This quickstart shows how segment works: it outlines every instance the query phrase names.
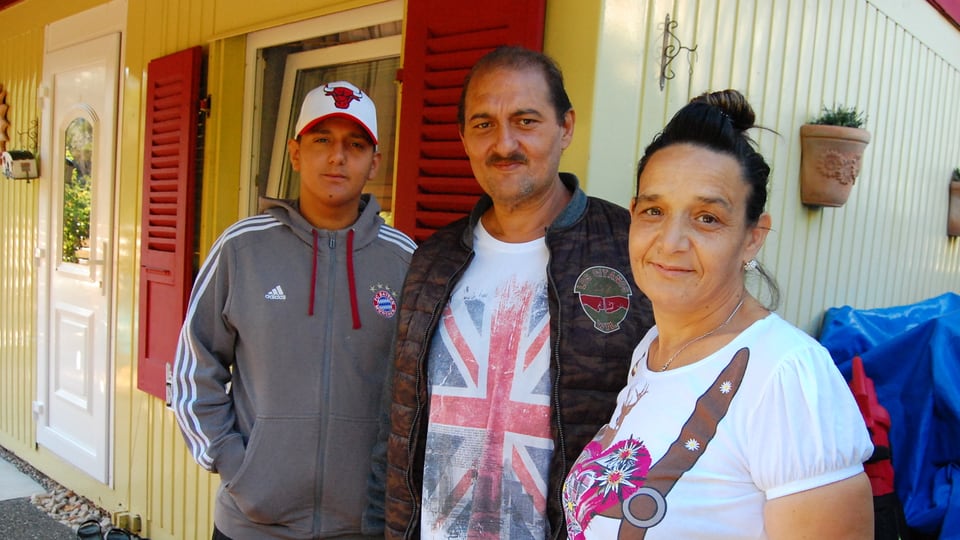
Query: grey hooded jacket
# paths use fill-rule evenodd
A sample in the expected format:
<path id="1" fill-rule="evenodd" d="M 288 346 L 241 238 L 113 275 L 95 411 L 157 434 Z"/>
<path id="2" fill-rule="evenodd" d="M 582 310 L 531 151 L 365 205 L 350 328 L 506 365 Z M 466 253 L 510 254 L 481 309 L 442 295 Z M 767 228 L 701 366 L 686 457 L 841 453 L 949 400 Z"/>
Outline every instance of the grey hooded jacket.
<path id="1" fill-rule="evenodd" d="M 201 466 L 222 476 L 214 511 L 216 527 L 234 540 L 271 538 L 292 539 L 360 536 L 360 517 L 364 508 L 371 450 L 377 434 L 378 404 L 392 351 L 401 286 L 415 245 L 406 235 L 384 224 L 375 198 L 364 194 L 359 218 L 348 230 L 315 230 L 298 212 L 296 202 L 269 200 L 265 213 L 239 221 L 225 231 L 212 248 L 195 281 L 176 354 L 173 381 L 173 408 L 190 451 Z"/>

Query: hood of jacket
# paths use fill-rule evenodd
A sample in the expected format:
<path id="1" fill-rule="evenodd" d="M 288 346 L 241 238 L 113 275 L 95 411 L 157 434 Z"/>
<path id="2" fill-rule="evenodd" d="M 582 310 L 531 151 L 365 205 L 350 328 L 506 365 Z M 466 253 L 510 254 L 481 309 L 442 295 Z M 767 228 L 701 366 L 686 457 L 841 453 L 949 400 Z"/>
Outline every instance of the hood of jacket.
<path id="1" fill-rule="evenodd" d="M 262 197 L 259 202 L 260 210 L 273 216 L 291 230 L 295 236 L 312 248 L 313 262 L 311 276 L 308 315 L 313 316 L 315 310 L 318 255 L 321 231 L 326 242 L 336 246 L 344 242 L 346 255 L 346 266 L 353 324 L 354 330 L 361 327 L 356 290 L 356 281 L 354 267 L 354 252 L 370 244 L 376 240 L 384 220 L 379 216 L 380 206 L 373 195 L 363 194 L 360 199 L 357 220 L 349 227 L 338 230 L 323 230 L 313 227 L 299 211 L 299 200 L 288 200 Z"/>
<path id="2" fill-rule="evenodd" d="M 354 247 L 359 248 L 373 241 L 377 238 L 380 226 L 384 221 L 379 215 L 381 208 L 375 197 L 369 193 L 361 195 L 357 220 L 349 227 L 334 231 L 314 228 L 299 211 L 300 203 L 298 199 L 279 199 L 264 197 L 259 198 L 259 211 L 271 214 L 293 231 L 295 235 L 307 244 L 312 245 L 314 232 L 329 234 L 331 233 L 345 237 L 350 230 L 354 231 Z"/>

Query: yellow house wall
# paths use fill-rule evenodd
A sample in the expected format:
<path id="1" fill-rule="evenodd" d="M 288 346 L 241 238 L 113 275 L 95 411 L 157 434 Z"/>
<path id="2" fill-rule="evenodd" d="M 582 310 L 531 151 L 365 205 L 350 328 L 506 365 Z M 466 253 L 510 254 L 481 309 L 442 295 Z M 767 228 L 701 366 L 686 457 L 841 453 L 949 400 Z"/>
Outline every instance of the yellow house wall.
<path id="1" fill-rule="evenodd" d="M 23 208 L 38 208 L 38 182 L 13 181 L 0 177 L 0 272 L 0 397 L 0 444 L 25 448 L 32 442 L 34 433 L 31 409 L 36 372 L 33 368 L 36 349 L 34 335 L 34 294 L 33 255 L 36 244 L 36 217 L 34 212 L 24 214 Z M 36 99 L 39 74 L 35 66 L 39 64 L 44 35 L 34 27 L 17 32 L 0 33 L 0 51 L 25 50 L 25 54 L 0 54 L 0 81 L 6 94 L 4 102 L 8 105 L 6 134 L 8 138 L 6 149 L 29 148 L 28 133 L 33 123 L 40 119 Z"/>
<path id="2" fill-rule="evenodd" d="M 585 2 L 578 0 L 554 0 L 547 2 L 544 51 L 556 60 L 564 74 L 565 87 L 575 110 L 576 116 L 573 142 L 562 155 L 561 170 L 576 173 L 584 190 L 589 191 L 592 183 L 599 183 L 599 179 L 586 175 L 591 148 L 589 143 L 595 124 L 590 117 L 588 104 L 593 102 L 596 88 L 592 76 L 600 42 L 602 2 Z"/>
<path id="3" fill-rule="evenodd" d="M 36 247 L 38 184 L 0 179 L 0 323 L 0 443 L 56 480 L 68 486 L 120 517 L 124 512 L 141 517 L 142 534 L 158 540 L 210 537 L 214 494 L 219 479 L 197 467 L 186 450 L 171 412 L 160 401 L 136 389 L 136 377 L 140 214 L 146 68 L 148 60 L 196 45 L 204 46 L 207 53 L 207 91 L 214 99 L 207 125 L 201 209 L 201 256 L 205 255 L 218 233 L 238 218 L 239 167 L 242 99 L 246 32 L 376 2 L 320 0 L 275 0 L 268 11 L 252 0 L 169 2 L 128 0 L 121 81 L 121 123 L 118 140 L 116 287 L 115 300 L 113 427 L 113 479 L 110 486 L 95 481 L 45 449 L 34 447 L 36 428 L 30 406 L 36 395 L 36 314 L 33 252 Z M 40 115 L 36 97 L 41 78 L 44 25 L 106 2 L 95 0 L 68 2 L 25 0 L 0 12 L 0 27 L 20 29 L 18 33 L 4 32 L 0 38 L 0 82 L 8 91 L 11 149 Z"/>
<path id="4" fill-rule="evenodd" d="M 960 288 L 960 240 L 945 237 L 947 179 L 952 168 L 960 165 L 960 57 L 960 34 L 918 0 L 905 11 L 896 0 L 721 2 L 608 0 L 604 1 L 548 0 L 545 49 L 561 63 L 578 116 L 574 141 L 561 167 L 579 174 L 589 192 L 628 205 L 636 162 L 651 137 L 683 103 L 703 90 L 734 87 L 744 90 L 758 112 L 758 122 L 778 131 L 757 137 L 773 168 L 771 210 L 776 224 L 761 258 L 778 276 L 785 296 L 780 313 L 814 334 L 824 308 L 845 304 L 863 307 L 898 305 Z M 114 476 L 111 486 L 99 484 L 33 443 L 36 429 L 30 407 L 36 393 L 34 266 L 38 185 L 0 178 L 0 408 L 0 443 L 53 477 L 114 512 L 129 511 L 141 517 L 145 535 L 156 540 L 209 537 L 216 477 L 199 470 L 187 453 L 171 413 L 156 399 L 136 390 L 139 230 L 146 65 L 153 58 L 199 44 L 207 49 L 208 90 L 214 105 L 206 126 L 200 241 L 202 257 L 221 230 L 238 217 L 244 33 L 376 2 L 371 1 L 275 0 L 268 9 L 253 0 L 195 0 L 191 2 L 129 0 L 124 49 L 119 157 L 114 350 Z M 809 210 L 798 203 L 799 124 L 833 101 L 861 104 L 874 138 L 850 202 L 841 209 Z M 67 2 L 25 0 L 0 12 L 0 27 L 17 31 L 0 33 L 0 81 L 8 91 L 10 137 L 14 146 L 40 113 L 35 96 L 41 74 L 44 25 L 104 2 L 94 0 Z M 676 32 L 685 46 L 699 46 L 692 64 L 683 54 L 674 61 L 675 76 L 661 92 L 657 83 L 663 18 L 668 11 L 679 24 Z"/>
<path id="5" fill-rule="evenodd" d="M 36 396 L 36 357 L 35 250 L 37 246 L 39 181 L 13 181 L 0 176 L 0 303 L 0 431 L 0 445 L 37 464 L 53 477 L 64 480 L 76 478 L 84 486 L 100 485 L 77 472 L 42 448 L 35 448 L 36 425 L 32 413 L 32 403 Z M 40 110 L 37 99 L 37 91 L 41 82 L 45 24 L 71 15 L 102 3 L 94 0 L 84 0 L 71 3 L 24 1 L 0 12 L 0 55 L 0 82 L 7 92 L 4 101 L 8 106 L 7 149 L 28 149 L 36 154 L 41 137 L 39 132 Z"/>
<path id="6" fill-rule="evenodd" d="M 816 336 L 825 310 L 836 305 L 866 308 L 904 305 L 960 288 L 960 239 L 946 237 L 949 174 L 960 162 L 960 33 L 925 1 L 871 0 L 776 0 L 757 2 L 678 0 L 608 0 L 596 3 L 597 13 L 591 18 L 570 0 L 548 1 L 547 49 L 562 65 L 578 115 L 574 141 L 565 158 L 565 168 L 581 174 L 588 192 L 627 206 L 635 188 L 635 167 L 646 145 L 680 107 L 703 91 L 735 88 L 744 92 L 756 111 L 758 124 L 776 131 L 753 134 L 772 167 L 768 209 L 775 223 L 759 258 L 777 277 L 783 293 L 779 314 Z M 865 112 L 873 139 L 865 153 L 863 167 L 847 204 L 840 208 L 811 209 L 799 203 L 799 126 L 833 103 L 857 106 Z M 658 87 L 665 15 L 677 22 L 674 45 L 697 49 L 694 57 L 682 52 L 669 65 L 675 77 Z"/>

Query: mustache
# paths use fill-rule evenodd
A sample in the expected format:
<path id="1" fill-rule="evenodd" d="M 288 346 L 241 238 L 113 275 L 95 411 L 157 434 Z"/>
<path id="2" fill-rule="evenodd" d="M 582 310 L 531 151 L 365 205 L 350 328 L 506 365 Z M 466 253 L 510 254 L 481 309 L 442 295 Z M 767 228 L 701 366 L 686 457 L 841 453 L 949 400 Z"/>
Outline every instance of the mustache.
<path id="1" fill-rule="evenodd" d="M 494 154 L 487 158 L 486 164 L 490 166 L 496 165 L 502 163 L 510 163 L 527 164 L 527 156 L 521 152 L 517 151 L 505 156 Z"/>

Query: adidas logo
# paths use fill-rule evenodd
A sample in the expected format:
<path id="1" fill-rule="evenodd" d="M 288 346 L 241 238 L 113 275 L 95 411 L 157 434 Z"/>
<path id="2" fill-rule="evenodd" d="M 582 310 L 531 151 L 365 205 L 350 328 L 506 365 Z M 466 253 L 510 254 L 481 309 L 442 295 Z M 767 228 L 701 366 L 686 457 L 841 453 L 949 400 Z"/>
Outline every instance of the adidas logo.
<path id="1" fill-rule="evenodd" d="M 269 300 L 285 300 L 286 296 L 283 291 L 280 285 L 276 286 L 267 293 L 266 293 L 264 297 Z"/>

